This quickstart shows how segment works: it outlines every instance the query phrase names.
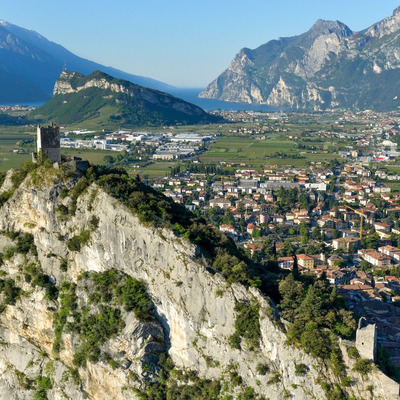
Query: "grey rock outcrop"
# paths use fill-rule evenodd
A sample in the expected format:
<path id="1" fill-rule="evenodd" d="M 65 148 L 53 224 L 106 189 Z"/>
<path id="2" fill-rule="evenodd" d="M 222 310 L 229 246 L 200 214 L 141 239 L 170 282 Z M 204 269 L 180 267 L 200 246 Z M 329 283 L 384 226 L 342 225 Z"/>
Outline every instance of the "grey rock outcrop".
<path id="1" fill-rule="evenodd" d="M 43 366 L 51 361 L 53 385 L 48 392 L 49 399 L 135 399 L 135 388 L 141 388 L 145 380 L 156 378 L 145 374 L 144 363 L 154 363 L 153 354 L 163 351 L 164 345 L 153 338 L 163 336 L 169 354 L 177 368 L 197 371 L 200 377 L 224 380 L 229 369 L 235 368 L 245 384 L 269 399 L 282 399 L 284 395 L 294 399 L 326 398 L 320 383 L 336 381 L 334 376 L 324 364 L 292 346 L 287 345 L 284 325 L 274 317 L 275 311 L 269 300 L 254 288 L 248 289 L 238 284 L 228 285 L 221 275 L 208 273 L 196 246 L 175 236 L 171 231 L 143 225 L 127 208 L 93 184 L 78 198 L 76 215 L 64 220 L 60 219 L 56 208 L 63 203 L 68 204 L 69 198 L 60 199 L 60 191 L 66 184 L 73 185 L 73 181 L 65 182 L 54 174 L 46 174 L 46 182 L 37 187 L 29 176 L 0 211 L 0 231 L 24 231 L 33 235 L 42 269 L 58 284 L 66 280 L 78 284 L 78 296 L 85 302 L 85 292 L 81 289 L 83 272 L 104 272 L 112 268 L 134 278 L 143 280 L 154 304 L 157 322 L 147 323 L 139 322 L 132 313 L 124 313 L 125 327 L 119 335 L 108 340 L 102 347 L 121 361 L 116 369 L 106 363 L 89 361 L 86 368 L 80 367 L 73 380 L 73 339 L 70 333 L 62 333 L 63 348 L 57 360 L 52 359 L 52 346 L 54 342 L 53 303 L 45 298 L 44 290 L 37 287 L 32 291 L 27 283 L 19 280 L 20 266 L 28 261 L 19 254 L 2 264 L 3 274 L 13 278 L 25 293 L 14 305 L 8 305 L 0 316 L 0 369 L 4 372 L 0 383 L 0 398 L 27 399 L 33 392 L 21 386 L 21 372 L 31 379 L 38 375 L 50 376 L 48 372 L 43 372 Z M 261 342 L 258 351 L 231 349 L 228 338 L 234 333 L 236 316 L 234 306 L 239 301 L 253 301 L 260 305 Z M 365 381 L 355 375 L 349 392 L 366 398 L 370 394 L 365 388 L 370 384 L 374 385 L 376 398 L 392 399 L 374 379 L 379 379 L 379 372 Z M 98 226 L 86 244 L 80 251 L 69 251 L 65 241 L 85 229 L 94 214 L 98 219 Z M 305 364 L 310 369 L 304 374 L 296 374 L 296 364 Z M 260 375 L 257 365 L 267 364 L 270 371 L 265 375 Z M 61 271 L 59 265 L 62 258 L 68 258 L 68 271 Z M 4 239 L 0 244 L 4 250 L 10 244 Z"/>
<path id="2" fill-rule="evenodd" d="M 318 20 L 309 31 L 298 36 L 273 40 L 253 50 L 244 48 L 239 52 L 225 71 L 201 92 L 200 97 L 236 102 L 267 105 L 292 109 L 308 109 L 318 110 L 340 108 L 348 108 L 386 110 L 395 109 L 399 106 L 398 100 L 400 68 L 400 55 L 398 44 L 400 33 L 400 13 L 397 8 L 391 16 L 360 32 L 353 32 L 341 22 Z"/>

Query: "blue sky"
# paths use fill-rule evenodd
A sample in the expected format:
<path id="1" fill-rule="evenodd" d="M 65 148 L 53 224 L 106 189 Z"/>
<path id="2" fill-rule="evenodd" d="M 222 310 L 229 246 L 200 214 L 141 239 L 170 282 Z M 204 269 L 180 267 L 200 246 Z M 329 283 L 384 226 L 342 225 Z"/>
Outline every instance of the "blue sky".
<path id="1" fill-rule="evenodd" d="M 20 26 L 37 31 L 48 39 L 60 44 L 76 54 L 88 59 L 135 74 L 151 77 L 173 85 L 185 87 L 204 87 L 221 73 L 240 49 L 244 47 L 254 48 L 272 39 L 300 34 L 308 30 L 317 19 L 339 20 L 355 31 L 361 30 L 390 15 L 394 9 L 400 5 L 400 0 L 336 0 L 332 1 L 316 0 L 119 0 L 70 0 L 66 1 L 52 0 L 0 0 L 0 18 Z"/>

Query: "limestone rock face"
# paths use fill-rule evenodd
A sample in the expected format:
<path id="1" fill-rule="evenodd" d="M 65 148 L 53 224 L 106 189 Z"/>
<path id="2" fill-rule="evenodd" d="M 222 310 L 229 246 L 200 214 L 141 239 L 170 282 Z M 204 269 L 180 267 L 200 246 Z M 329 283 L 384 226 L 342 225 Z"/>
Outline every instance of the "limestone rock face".
<path id="1" fill-rule="evenodd" d="M 116 367 L 102 361 L 88 361 L 86 368 L 73 369 L 74 337 L 66 331 L 62 336 L 63 347 L 55 361 L 52 348 L 55 339 L 53 310 L 57 302 L 46 298 L 44 289 L 37 287 L 32 291 L 30 285 L 18 277 L 23 265 L 30 261 L 28 256 L 16 255 L 2 264 L 1 270 L 21 287 L 24 293 L 15 305 L 7 305 L 0 318 L 0 398 L 15 399 L 30 399 L 37 387 L 26 384 L 38 376 L 51 377 L 53 384 L 47 392 L 48 399 L 136 399 L 135 389 L 143 387 L 144 382 L 157 380 L 157 354 L 166 350 L 178 369 L 195 370 L 200 377 L 222 380 L 233 365 L 246 386 L 254 387 L 255 392 L 277 400 L 289 395 L 294 399 L 325 399 L 325 393 L 318 382 L 335 382 L 335 378 L 325 366 L 299 349 L 286 344 L 285 326 L 276 319 L 274 306 L 256 288 L 249 289 L 237 284 L 229 286 L 219 274 L 209 274 L 196 246 L 175 236 L 171 231 L 143 225 L 127 208 L 93 184 L 78 198 L 76 215 L 62 220 L 57 210 L 61 204 L 69 204 L 70 198 L 60 198 L 61 189 L 67 185 L 72 186 L 77 182 L 52 179 L 39 187 L 33 186 L 29 176 L 0 211 L 0 231 L 19 231 L 33 234 L 41 268 L 57 285 L 66 281 L 77 284 L 78 302 L 85 304 L 89 295 L 84 289 L 85 273 L 102 272 L 113 269 L 144 282 L 155 307 L 156 322 L 139 322 L 132 312 L 123 312 L 125 326 L 121 332 L 104 343 L 101 348 L 119 362 Z M 233 306 L 239 301 L 256 301 L 260 306 L 261 343 L 257 351 L 231 349 L 228 341 L 235 329 L 236 313 Z M 368 398 L 367 385 L 372 384 L 376 388 L 375 395 L 383 399 L 394 399 L 375 381 L 381 379 L 378 372 L 365 381 L 355 375 L 351 392 L 358 397 Z M 66 244 L 67 240 L 87 228 L 90 220 L 95 215 L 98 219 L 98 226 L 80 251 L 70 251 Z M 295 375 L 296 364 L 305 364 L 310 368 L 305 375 Z M 271 370 L 265 375 L 259 375 L 258 364 L 267 364 Z M 0 235 L 0 252 L 10 245 L 8 238 Z M 68 270 L 63 272 L 60 268 L 60 259 L 68 259 Z"/>
<path id="2" fill-rule="evenodd" d="M 92 79 L 85 81 L 82 85 L 78 85 L 74 88 L 71 82 L 74 78 L 82 76 L 76 72 L 72 72 L 62 71 L 62 72 L 54 87 L 53 93 L 54 95 L 61 94 L 72 93 L 81 91 L 91 87 L 96 87 L 102 89 L 109 89 L 113 92 L 120 93 L 125 93 L 130 94 L 128 90 L 122 85 L 117 84 L 109 82 L 108 80 L 104 78 Z"/>
<path id="3" fill-rule="evenodd" d="M 400 53 L 398 45 L 400 34 L 400 12 L 397 8 L 391 16 L 360 32 L 353 32 L 341 22 L 318 20 L 309 31 L 297 36 L 273 40 L 252 50 L 247 48 L 240 50 L 226 70 L 200 93 L 199 97 L 254 104 L 264 104 L 281 108 L 318 110 L 342 108 L 389 110 L 398 108 L 397 96 L 399 89 L 398 84 L 400 75 Z"/>

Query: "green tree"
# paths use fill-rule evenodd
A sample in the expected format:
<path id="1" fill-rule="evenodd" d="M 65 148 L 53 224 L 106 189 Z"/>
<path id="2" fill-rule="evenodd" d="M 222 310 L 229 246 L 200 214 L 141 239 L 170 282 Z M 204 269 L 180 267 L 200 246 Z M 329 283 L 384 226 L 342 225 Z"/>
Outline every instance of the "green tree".
<path id="1" fill-rule="evenodd" d="M 309 232 L 309 228 L 310 230 L 309 224 L 305 222 L 301 222 L 299 225 L 299 232 L 301 236 L 307 236 L 308 238 Z"/>
<path id="2" fill-rule="evenodd" d="M 376 233 L 367 236 L 362 239 L 361 242 L 363 248 L 377 249 L 380 245 L 380 238 L 378 234 Z"/>
<path id="3" fill-rule="evenodd" d="M 294 255 L 294 250 L 295 250 L 290 239 L 285 239 L 282 245 L 279 249 L 279 255 L 282 256 L 291 256 L 293 253 Z"/>
<path id="4" fill-rule="evenodd" d="M 112 155 L 107 155 L 105 156 L 104 156 L 103 160 L 105 164 L 113 164 L 115 161 L 114 157 L 110 156 Z"/>
<path id="5" fill-rule="evenodd" d="M 315 228 L 313 229 L 312 234 L 312 238 L 315 240 L 321 240 L 321 229 L 318 224 L 317 224 Z"/>
<path id="6" fill-rule="evenodd" d="M 280 304 L 280 308 L 282 309 L 282 316 L 290 321 L 293 321 L 296 315 L 296 311 L 302 303 L 305 293 L 302 283 L 300 281 L 296 280 L 293 274 L 290 274 L 283 280 L 279 283 L 279 291 L 282 297 Z"/>

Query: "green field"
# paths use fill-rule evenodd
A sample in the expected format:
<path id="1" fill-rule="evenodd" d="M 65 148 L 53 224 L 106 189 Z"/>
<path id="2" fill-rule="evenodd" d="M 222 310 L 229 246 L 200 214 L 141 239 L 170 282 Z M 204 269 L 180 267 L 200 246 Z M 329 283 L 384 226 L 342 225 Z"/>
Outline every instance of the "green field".
<path id="1" fill-rule="evenodd" d="M 400 192 L 400 182 L 386 181 L 385 180 L 385 185 L 391 188 L 392 192 L 396 192 L 396 193 Z"/>
<path id="2" fill-rule="evenodd" d="M 352 141 L 332 138 L 322 139 L 314 133 L 309 134 L 328 127 L 314 122 L 306 123 L 278 123 L 267 121 L 259 124 L 262 125 L 266 123 L 271 127 L 278 126 L 280 131 L 274 128 L 267 129 L 264 134 L 236 133 L 244 129 L 257 131 L 257 122 L 248 122 L 170 127 L 139 127 L 138 130 L 157 132 L 185 132 L 214 133 L 220 135 L 210 149 L 200 156 L 200 160 L 205 163 L 217 163 L 224 162 L 243 165 L 260 169 L 269 165 L 305 167 L 311 162 L 323 162 L 338 158 L 338 151 L 351 143 Z M 22 139 L 34 139 L 36 130 L 34 125 L 27 127 L 0 127 L 0 171 L 5 171 L 10 168 L 18 167 L 22 162 L 31 160 L 30 152 L 34 151 L 34 143 L 19 148 L 16 143 Z M 144 177 L 154 178 L 166 176 L 172 167 L 180 161 L 159 161 L 142 167 L 137 167 L 138 163 L 124 165 L 130 174 L 139 174 Z M 79 157 L 95 164 L 101 164 L 107 154 L 115 157 L 116 152 L 100 150 L 78 149 L 63 149 L 61 153 Z M 83 123 L 72 128 L 78 128 L 95 129 L 100 127 L 92 121 L 87 124 Z M 388 171 L 395 173 L 400 172 L 400 167 L 388 167 Z M 18 148 L 23 149 L 27 154 L 19 154 L 12 151 Z"/>
<path id="3" fill-rule="evenodd" d="M 11 168 L 18 168 L 23 162 L 32 160 L 30 152 L 34 149 L 33 143 L 22 148 L 16 145 L 18 141 L 25 139 L 34 139 L 36 131 L 34 127 L 29 128 L 27 127 L 0 127 L 0 172 L 4 172 Z M 25 154 L 13 153 L 17 149 L 22 149 L 27 153 Z"/>
<path id="4" fill-rule="evenodd" d="M 390 165 L 389 163 L 387 164 L 386 164 L 384 168 L 387 172 L 387 173 L 392 174 L 399 174 L 400 172 L 400 166 L 396 164 L 397 165 Z"/>
<path id="5" fill-rule="evenodd" d="M 102 164 L 105 156 L 108 155 L 115 156 L 116 152 L 115 151 L 105 150 L 83 149 L 62 149 L 61 154 L 64 155 L 74 156 L 79 157 L 90 162 L 90 163 L 97 164 Z"/>
<path id="6" fill-rule="evenodd" d="M 163 162 L 156 162 L 141 168 L 133 169 L 135 168 L 129 168 L 128 170 L 130 174 L 139 174 L 143 179 L 152 178 L 157 178 L 166 176 L 177 163 L 178 162 L 170 162 L 167 161 Z"/>
<path id="7" fill-rule="evenodd" d="M 18 168 L 24 161 L 31 161 L 31 152 L 35 151 L 35 144 L 33 143 L 28 145 L 20 146 L 16 144 L 23 139 L 35 139 L 36 135 L 36 131 L 35 127 L 0 127 L 0 172 L 4 172 L 11 168 Z M 62 149 L 61 153 L 67 155 L 76 156 L 95 164 L 99 164 L 103 163 L 104 156 L 109 155 L 115 155 L 115 152 L 103 150 L 77 149 Z M 27 154 L 19 154 L 12 151 L 16 149 L 22 149 Z"/>
<path id="8" fill-rule="evenodd" d="M 329 161 L 339 156 L 333 151 L 335 144 L 316 142 L 304 142 L 308 146 L 321 147 L 329 152 L 324 154 L 323 150 L 316 150 L 314 151 L 298 149 L 296 145 L 303 142 L 300 139 L 296 142 L 276 135 L 263 140 L 248 136 L 224 136 L 218 139 L 216 143 L 212 146 L 210 150 L 199 158 L 204 162 L 220 162 L 243 163 L 257 167 L 268 165 L 276 165 L 300 167 L 305 167 L 308 162 Z M 276 153 L 283 153 L 288 156 L 275 157 Z M 290 158 L 291 156 L 301 157 L 303 158 Z"/>

